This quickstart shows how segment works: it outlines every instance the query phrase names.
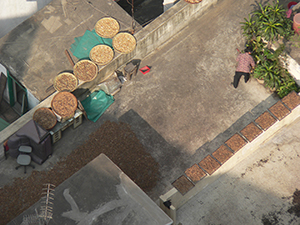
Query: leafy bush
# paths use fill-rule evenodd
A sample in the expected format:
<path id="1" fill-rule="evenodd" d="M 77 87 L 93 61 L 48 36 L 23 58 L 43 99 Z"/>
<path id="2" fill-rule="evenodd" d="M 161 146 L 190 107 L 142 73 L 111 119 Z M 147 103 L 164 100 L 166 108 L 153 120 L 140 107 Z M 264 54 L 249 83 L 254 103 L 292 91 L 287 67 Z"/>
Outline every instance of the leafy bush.
<path id="1" fill-rule="evenodd" d="M 276 89 L 276 92 L 280 98 L 282 98 L 287 95 L 292 91 L 299 92 L 299 88 L 294 79 L 290 76 L 285 76 L 287 77 L 284 77 L 283 81 L 278 89 Z"/>
<path id="2" fill-rule="evenodd" d="M 264 7 L 258 2 L 259 9 L 255 11 L 250 14 L 248 19 L 244 18 L 245 22 L 240 23 L 244 25 L 242 25 L 243 33 L 247 38 L 249 40 L 255 36 L 259 36 L 263 37 L 267 41 L 272 41 L 277 40 L 281 37 L 288 39 L 293 35 L 292 21 L 286 17 L 286 10 L 280 5 L 278 0 L 273 2 L 273 6 L 269 3 Z"/>
<path id="3" fill-rule="evenodd" d="M 255 69 L 254 72 L 254 77 L 258 79 L 263 79 L 264 81 L 265 86 L 266 86 L 272 89 L 274 88 L 276 89 L 280 87 L 282 81 L 282 77 L 280 75 L 282 68 L 277 65 L 274 61 L 269 61 L 265 60 L 261 62 L 263 63 L 258 64 Z"/>
<path id="4" fill-rule="evenodd" d="M 272 5 L 268 3 L 264 8 L 260 3 L 258 3 L 259 9 L 249 14 L 249 18 L 244 18 L 245 21 L 241 23 L 244 36 L 245 36 L 247 41 L 246 45 L 253 50 L 252 54 L 257 64 L 253 72 L 255 78 L 264 80 L 264 85 L 272 90 L 275 89 L 276 93 L 282 98 L 293 90 L 297 92 L 299 91 L 298 86 L 283 65 L 284 62 L 285 64 L 286 56 L 284 52 L 285 46 L 282 45 L 275 51 L 270 48 L 270 44 L 272 41 L 276 41 L 282 38 L 289 39 L 293 34 L 292 25 L 292 21 L 287 18 L 286 17 L 285 9 L 280 5 L 278 0 L 275 0 Z"/>

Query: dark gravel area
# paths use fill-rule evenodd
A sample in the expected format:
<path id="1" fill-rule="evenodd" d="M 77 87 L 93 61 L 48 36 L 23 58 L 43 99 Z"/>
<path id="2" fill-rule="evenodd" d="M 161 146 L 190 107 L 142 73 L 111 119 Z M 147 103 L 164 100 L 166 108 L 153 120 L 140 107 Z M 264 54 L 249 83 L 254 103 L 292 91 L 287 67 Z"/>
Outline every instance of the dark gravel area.
<path id="1" fill-rule="evenodd" d="M 69 155 L 61 160 L 48 171 L 33 171 L 29 177 L 24 179 L 20 178 L 15 179 L 11 185 L 7 185 L 0 189 L 0 224 L 6 224 L 40 199 L 43 184 L 50 183 L 57 186 L 99 155 L 99 154 L 104 153 L 145 192 L 149 192 L 155 187 L 159 177 L 159 165 L 145 149 L 143 145 L 139 141 L 129 125 L 125 123 L 118 123 L 107 121 L 100 128 L 90 135 L 87 141 L 76 149 Z"/>

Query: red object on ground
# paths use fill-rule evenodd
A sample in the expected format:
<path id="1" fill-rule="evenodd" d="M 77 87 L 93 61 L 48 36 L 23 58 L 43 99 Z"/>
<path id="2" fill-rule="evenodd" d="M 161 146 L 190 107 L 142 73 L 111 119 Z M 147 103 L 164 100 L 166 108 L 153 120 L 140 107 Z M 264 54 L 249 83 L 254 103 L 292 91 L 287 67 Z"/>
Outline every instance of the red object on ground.
<path id="1" fill-rule="evenodd" d="M 6 140 L 3 144 L 5 151 L 8 151 L 9 149 L 8 145 L 7 144 L 8 140 Z"/>
<path id="2" fill-rule="evenodd" d="M 290 7 L 297 4 L 297 2 L 291 1 L 293 2 L 289 2 L 288 5 L 288 9 L 290 9 Z"/>
<path id="3" fill-rule="evenodd" d="M 149 71 L 150 73 L 150 67 L 146 66 L 145 66 L 140 69 L 139 70 L 144 74 L 148 73 Z"/>

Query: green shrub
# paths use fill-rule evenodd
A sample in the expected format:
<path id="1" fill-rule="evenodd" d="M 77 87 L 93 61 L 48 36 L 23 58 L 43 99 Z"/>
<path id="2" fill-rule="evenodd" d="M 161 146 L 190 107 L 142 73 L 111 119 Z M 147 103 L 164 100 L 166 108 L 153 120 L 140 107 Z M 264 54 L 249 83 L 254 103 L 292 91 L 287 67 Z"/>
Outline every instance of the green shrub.
<path id="1" fill-rule="evenodd" d="M 280 98 L 282 98 L 287 95 L 291 92 L 294 91 L 298 93 L 299 92 L 299 88 L 294 79 L 290 76 L 286 76 L 283 80 L 283 81 L 278 89 L 276 89 L 276 92 Z"/>
<path id="2" fill-rule="evenodd" d="M 263 79 L 265 86 L 271 89 L 275 89 L 276 93 L 282 98 L 292 91 L 298 92 L 299 88 L 293 79 L 283 65 L 283 61 L 287 59 L 284 51 L 286 46 L 282 45 L 275 51 L 269 48 L 271 42 L 279 40 L 281 38 L 288 40 L 293 34 L 292 25 L 292 21 L 286 18 L 286 10 L 280 5 L 278 0 L 275 0 L 272 5 L 268 3 L 264 8 L 259 2 L 259 9 L 249 14 L 248 19 L 244 18 L 245 21 L 241 23 L 242 25 L 243 34 L 247 41 L 246 45 L 253 49 L 252 55 L 256 62 L 256 66 L 253 72 L 253 76 L 258 79 Z"/>
<path id="3" fill-rule="evenodd" d="M 269 3 L 264 7 L 258 2 L 259 8 L 250 14 L 248 19 L 244 18 L 245 22 L 241 22 L 244 36 L 249 40 L 253 38 L 253 36 L 259 36 L 263 37 L 267 41 L 272 41 L 277 40 L 281 37 L 285 37 L 283 38 L 288 39 L 294 34 L 292 27 L 292 21 L 286 17 L 286 10 L 280 5 L 278 0 L 273 2 L 273 6 Z"/>

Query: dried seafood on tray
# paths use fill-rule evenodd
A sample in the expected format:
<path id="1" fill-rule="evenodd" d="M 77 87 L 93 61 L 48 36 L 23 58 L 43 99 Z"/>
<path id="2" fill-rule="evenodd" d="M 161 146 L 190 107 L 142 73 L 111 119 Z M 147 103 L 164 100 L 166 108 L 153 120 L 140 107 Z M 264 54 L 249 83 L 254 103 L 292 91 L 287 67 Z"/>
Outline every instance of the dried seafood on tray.
<path id="1" fill-rule="evenodd" d="M 136 40 L 134 36 L 129 33 L 125 32 L 119 32 L 113 39 L 113 48 L 118 52 L 127 54 L 131 52 L 135 49 L 136 45 Z"/>
<path id="2" fill-rule="evenodd" d="M 66 92 L 58 92 L 53 98 L 51 102 L 51 106 L 54 112 L 56 113 L 63 118 L 68 118 L 73 116 L 77 108 L 77 99 L 72 93 Z"/>
<path id="3" fill-rule="evenodd" d="M 43 107 L 36 110 L 33 115 L 33 120 L 37 122 L 40 126 L 46 130 L 50 130 L 51 129 L 56 125 L 57 121 L 57 119 L 55 115 L 50 108 Z"/>
<path id="4" fill-rule="evenodd" d="M 54 82 L 54 86 L 55 90 L 60 91 L 67 91 L 71 92 L 75 90 L 76 89 L 78 85 L 78 81 L 76 77 L 71 73 L 67 72 L 64 72 L 55 77 Z"/>
<path id="5" fill-rule="evenodd" d="M 98 69 L 97 65 L 93 62 L 89 60 L 81 60 L 76 63 L 73 69 L 74 75 L 80 80 L 86 82 L 92 81 L 97 75 L 98 71 Z"/>
<path id="6" fill-rule="evenodd" d="M 104 17 L 97 22 L 95 26 L 95 30 L 98 35 L 104 38 L 111 38 L 113 37 L 119 32 L 120 26 L 118 22 L 118 21 L 111 17 Z"/>
<path id="7" fill-rule="evenodd" d="M 112 60 L 114 56 L 114 52 L 112 48 L 107 45 L 96 45 L 95 48 L 94 46 L 90 52 L 90 59 L 94 62 L 99 65 L 104 65 L 108 63 Z"/>

